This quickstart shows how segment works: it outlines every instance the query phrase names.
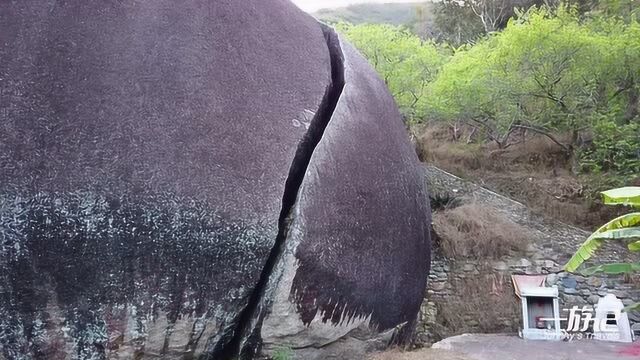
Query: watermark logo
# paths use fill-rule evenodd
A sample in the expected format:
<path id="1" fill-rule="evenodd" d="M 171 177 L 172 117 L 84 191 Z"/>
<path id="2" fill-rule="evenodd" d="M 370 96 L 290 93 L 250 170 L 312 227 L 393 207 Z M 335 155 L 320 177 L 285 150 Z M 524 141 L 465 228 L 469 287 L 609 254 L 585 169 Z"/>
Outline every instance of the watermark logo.
<path id="1" fill-rule="evenodd" d="M 621 315 L 621 310 L 607 312 L 605 317 L 599 319 L 594 316 L 594 309 L 590 306 L 584 306 L 581 308 L 574 306 L 570 309 L 563 309 L 563 313 L 568 313 L 567 317 L 553 318 L 542 318 L 539 320 L 554 322 L 558 320 L 565 323 L 565 327 L 560 329 L 562 339 L 567 341 L 587 339 L 616 340 L 620 337 L 618 326 L 617 325 Z"/>

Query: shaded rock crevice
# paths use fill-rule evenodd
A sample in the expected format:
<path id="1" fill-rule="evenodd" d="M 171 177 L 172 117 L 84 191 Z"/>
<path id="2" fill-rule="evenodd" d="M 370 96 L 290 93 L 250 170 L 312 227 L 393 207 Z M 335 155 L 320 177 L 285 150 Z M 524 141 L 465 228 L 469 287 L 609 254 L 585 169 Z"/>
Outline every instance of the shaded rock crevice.
<path id="1" fill-rule="evenodd" d="M 333 29 L 326 25 L 320 24 L 329 51 L 331 77 L 317 111 L 314 116 L 307 131 L 301 140 L 298 146 L 288 174 L 282 199 L 282 206 L 278 222 L 278 234 L 262 271 L 258 282 L 254 288 L 246 308 L 240 313 L 233 329 L 216 344 L 208 359 L 250 359 L 259 351 L 260 343 L 260 336 L 259 329 L 267 309 L 270 301 L 265 295 L 269 284 L 273 277 L 275 268 L 282 258 L 288 236 L 292 213 L 309 164 L 316 148 L 323 136 L 324 132 L 332 117 L 345 86 L 344 58 L 339 38 Z"/>

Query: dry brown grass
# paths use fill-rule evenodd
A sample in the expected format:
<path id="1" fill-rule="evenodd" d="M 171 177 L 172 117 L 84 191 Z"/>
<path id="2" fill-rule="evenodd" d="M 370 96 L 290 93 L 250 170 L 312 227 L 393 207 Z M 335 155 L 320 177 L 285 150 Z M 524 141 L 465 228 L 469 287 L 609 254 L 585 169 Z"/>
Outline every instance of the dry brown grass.
<path id="1" fill-rule="evenodd" d="M 456 259 L 471 258 L 484 259 L 491 258 L 496 259 L 512 253 L 526 250 L 528 244 L 530 240 L 528 233 L 524 228 L 491 209 L 479 204 L 472 203 L 458 207 L 437 212 L 433 216 L 433 227 L 437 237 L 437 244 L 444 255 L 449 258 Z"/>
<path id="2" fill-rule="evenodd" d="M 573 161 L 562 148 L 545 137 L 539 136 L 530 136 L 523 142 L 513 145 L 506 149 L 498 149 L 494 143 L 466 144 L 469 129 L 461 128 L 459 140 L 454 142 L 450 128 L 437 124 L 418 127 L 413 130 L 416 141 L 416 149 L 421 159 L 459 176 L 470 179 L 490 189 L 508 196 L 527 205 L 533 211 L 546 217 L 587 229 L 595 229 L 621 212 L 617 209 L 604 206 L 589 199 L 588 195 L 608 186 L 599 183 L 592 176 L 578 178 L 572 171 Z M 563 141 L 563 136 L 558 136 Z"/>
<path id="3" fill-rule="evenodd" d="M 419 158 L 423 161 L 439 165 L 456 174 L 463 174 L 471 170 L 477 170 L 482 168 L 482 164 L 486 162 L 483 151 L 481 146 L 473 144 L 466 144 L 444 141 L 428 141 L 424 138 L 419 139 L 417 150 Z"/>
<path id="4" fill-rule="evenodd" d="M 508 278 L 504 275 L 497 273 L 492 274 L 490 268 L 480 274 L 461 279 L 451 279 L 453 293 L 460 294 L 454 298 L 435 299 L 437 310 L 437 321 L 432 328 L 432 332 L 436 340 L 466 333 L 509 333 L 516 332 L 520 323 L 520 307 L 512 285 Z"/>
<path id="5" fill-rule="evenodd" d="M 534 212 L 551 219 L 557 220 L 580 227 L 593 230 L 611 219 L 624 213 L 624 209 L 602 205 L 598 202 L 592 202 L 585 198 L 585 186 L 577 179 L 573 175 L 563 174 L 553 177 L 544 176 L 538 173 L 519 171 L 521 172 L 490 173 L 486 172 L 473 175 L 483 179 L 484 185 L 498 192 L 525 204 Z"/>
<path id="6" fill-rule="evenodd" d="M 571 159 L 563 149 L 545 137 L 538 136 L 530 137 L 520 143 L 511 146 L 505 149 L 499 149 L 495 143 L 468 143 L 464 140 L 471 130 L 462 128 L 460 140 L 454 141 L 449 128 L 441 124 L 417 129 L 416 146 L 419 157 L 424 161 L 433 163 L 456 173 L 464 173 L 470 170 L 479 170 L 499 172 L 507 170 L 547 171 L 551 172 L 561 169 L 569 170 L 571 166 Z"/>
<path id="7" fill-rule="evenodd" d="M 563 169 L 569 170 L 571 166 L 571 160 L 569 155 L 560 147 L 545 137 L 537 136 L 531 137 L 520 143 L 512 146 L 506 149 L 500 149 L 493 143 L 486 144 L 484 147 L 488 152 L 488 168 L 495 170 L 503 170 L 516 168 L 524 170 L 537 171 L 543 170 L 548 171 L 555 169 L 560 172 Z"/>

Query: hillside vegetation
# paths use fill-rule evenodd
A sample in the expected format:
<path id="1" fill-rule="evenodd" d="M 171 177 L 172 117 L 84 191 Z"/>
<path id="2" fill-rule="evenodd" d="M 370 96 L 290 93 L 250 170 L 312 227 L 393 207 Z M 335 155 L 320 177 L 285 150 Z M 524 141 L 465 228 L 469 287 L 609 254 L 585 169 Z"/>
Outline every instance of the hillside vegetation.
<path id="1" fill-rule="evenodd" d="M 395 26 L 407 25 L 415 21 L 417 14 L 417 9 L 429 9 L 432 4 L 428 1 L 423 3 L 399 3 L 377 4 L 356 4 L 345 7 L 332 9 L 322 9 L 312 14 L 320 20 L 331 23 L 347 22 L 353 24 L 362 24 L 367 23 L 397 25 Z"/>
<path id="2" fill-rule="evenodd" d="M 380 24 L 339 24 L 338 29 L 358 47 L 385 80 L 418 141 L 419 152 L 423 158 L 459 175 L 476 178 L 487 185 L 528 203 L 542 212 L 580 226 L 593 227 L 617 210 L 602 210 L 594 201 L 596 191 L 637 183 L 640 170 L 640 26 L 636 18 L 637 4 L 617 2 L 596 4 L 587 10 L 574 5 L 533 6 L 526 10 L 514 9 L 505 26 L 457 46 L 437 38 L 423 39 L 409 28 Z"/>

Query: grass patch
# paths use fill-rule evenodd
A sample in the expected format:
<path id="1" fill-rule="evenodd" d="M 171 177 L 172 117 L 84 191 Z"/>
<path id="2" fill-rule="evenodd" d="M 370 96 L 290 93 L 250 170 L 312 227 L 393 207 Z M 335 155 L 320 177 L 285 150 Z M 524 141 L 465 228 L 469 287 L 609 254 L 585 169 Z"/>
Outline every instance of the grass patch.
<path id="1" fill-rule="evenodd" d="M 433 216 L 433 227 L 437 237 L 436 241 L 439 248 L 447 258 L 456 259 L 472 258 L 477 259 L 497 259 L 505 255 L 526 250 L 529 240 L 526 229 L 485 206 L 473 203 L 437 212 Z"/>
<path id="2" fill-rule="evenodd" d="M 288 347 L 278 347 L 273 354 L 272 359 L 273 360 L 289 360 L 293 359 L 294 354 L 292 349 Z"/>

